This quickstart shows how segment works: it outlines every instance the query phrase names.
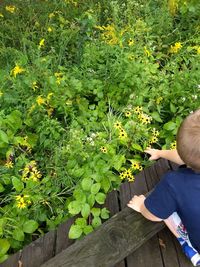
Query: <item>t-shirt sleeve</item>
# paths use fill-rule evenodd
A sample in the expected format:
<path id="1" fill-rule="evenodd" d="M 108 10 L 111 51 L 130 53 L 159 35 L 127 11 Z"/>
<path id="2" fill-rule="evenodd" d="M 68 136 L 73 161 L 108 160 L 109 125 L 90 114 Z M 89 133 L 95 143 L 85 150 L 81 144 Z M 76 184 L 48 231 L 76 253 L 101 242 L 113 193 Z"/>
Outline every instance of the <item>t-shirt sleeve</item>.
<path id="1" fill-rule="evenodd" d="M 177 205 L 176 200 L 174 196 L 173 191 L 171 187 L 168 182 L 169 174 L 166 174 L 162 179 L 156 186 L 153 192 L 146 198 L 144 202 L 145 206 L 152 214 L 161 219 L 165 219 L 169 217 L 171 214 L 177 210 Z"/>

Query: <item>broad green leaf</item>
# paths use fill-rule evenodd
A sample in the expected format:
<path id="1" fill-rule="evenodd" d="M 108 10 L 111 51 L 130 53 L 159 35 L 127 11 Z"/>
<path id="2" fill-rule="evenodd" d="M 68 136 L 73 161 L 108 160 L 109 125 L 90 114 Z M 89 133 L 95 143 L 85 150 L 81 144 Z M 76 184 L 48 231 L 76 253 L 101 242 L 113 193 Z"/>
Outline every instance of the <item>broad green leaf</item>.
<path id="1" fill-rule="evenodd" d="M 9 255 L 5 254 L 2 256 L 0 256 L 0 263 L 1 263 L 8 259 Z"/>
<path id="2" fill-rule="evenodd" d="M 88 217 L 90 213 L 90 205 L 86 203 L 84 204 L 83 205 L 81 210 L 81 214 L 84 218 L 88 218 Z"/>
<path id="3" fill-rule="evenodd" d="M 77 218 L 75 221 L 75 225 L 79 225 L 82 229 L 83 228 L 87 225 L 87 221 L 86 218 Z"/>
<path id="4" fill-rule="evenodd" d="M 23 182 L 21 182 L 18 178 L 14 177 L 13 176 L 12 181 L 13 185 L 16 191 L 19 192 L 23 190 L 24 189 L 24 185 Z"/>
<path id="5" fill-rule="evenodd" d="M 119 171 L 123 163 L 125 163 L 126 159 L 124 155 L 115 155 L 113 159 L 113 167 L 118 171 Z"/>
<path id="6" fill-rule="evenodd" d="M 77 201 L 73 201 L 69 203 L 68 207 L 70 214 L 75 215 L 79 213 L 80 213 L 81 209 L 81 203 Z"/>
<path id="7" fill-rule="evenodd" d="M 13 238 L 16 240 L 20 241 L 24 241 L 24 232 L 20 229 L 15 229 L 13 232 Z"/>
<path id="8" fill-rule="evenodd" d="M 142 148 L 139 144 L 133 143 L 131 144 L 133 149 L 136 150 L 143 152 L 143 149 Z"/>
<path id="9" fill-rule="evenodd" d="M 81 203 L 85 203 L 86 201 L 86 196 L 84 192 L 80 189 L 75 189 L 73 193 L 73 195 L 77 201 Z"/>
<path id="10" fill-rule="evenodd" d="M 95 208 L 95 207 L 91 209 L 91 212 L 94 217 L 96 217 L 100 216 L 100 212 L 101 212 L 100 208 Z"/>
<path id="11" fill-rule="evenodd" d="M 2 141 L 4 143 L 9 143 L 8 137 L 6 133 L 2 130 L 0 130 L 0 141 Z"/>
<path id="12" fill-rule="evenodd" d="M 97 203 L 102 204 L 104 204 L 106 197 L 106 195 L 105 194 L 100 192 L 101 193 L 97 193 L 96 197 L 95 195 L 95 201 L 96 199 Z"/>
<path id="13" fill-rule="evenodd" d="M 86 235 L 92 232 L 93 232 L 93 227 L 90 225 L 86 225 L 88 226 L 85 226 L 83 230 L 84 234 L 86 234 Z"/>
<path id="14" fill-rule="evenodd" d="M 82 226 L 77 225 L 73 225 L 70 227 L 69 234 L 69 238 L 72 239 L 76 239 L 80 237 L 82 235 L 83 231 L 81 227 Z"/>
<path id="15" fill-rule="evenodd" d="M 33 220 L 29 220 L 25 222 L 23 226 L 23 231 L 26 233 L 30 233 L 30 234 L 34 232 L 38 227 L 39 226 L 37 222 Z"/>
<path id="16" fill-rule="evenodd" d="M 101 221 L 100 217 L 94 217 L 92 221 L 92 226 L 95 228 L 99 227 L 101 225 Z"/>
<path id="17" fill-rule="evenodd" d="M 91 194 L 88 196 L 88 198 L 87 202 L 89 203 L 90 207 L 93 207 L 95 202 L 95 195 Z"/>
<path id="18" fill-rule="evenodd" d="M 171 121 L 170 121 L 166 123 L 165 123 L 163 127 L 165 130 L 169 131 L 173 131 L 176 127 L 176 123 L 175 123 Z"/>
<path id="19" fill-rule="evenodd" d="M 0 239 L 0 256 L 2 256 L 7 253 L 8 249 L 10 248 L 10 244 L 7 239 Z"/>
<path id="20" fill-rule="evenodd" d="M 101 184 L 100 183 L 96 183 L 92 185 L 91 188 L 91 193 L 93 194 L 97 194 L 99 191 L 101 187 Z"/>
<path id="21" fill-rule="evenodd" d="M 88 191 L 90 191 L 91 187 L 93 183 L 93 180 L 89 178 L 84 178 L 81 183 L 83 190 Z"/>
<path id="22" fill-rule="evenodd" d="M 109 214 L 110 214 L 109 210 L 105 208 L 104 207 L 101 211 L 101 218 L 104 219 L 108 219 L 109 218 Z"/>
<path id="23" fill-rule="evenodd" d="M 105 193 L 107 193 L 109 191 L 110 187 L 111 186 L 110 181 L 108 177 L 104 177 L 101 182 L 101 186 Z"/>
<path id="24" fill-rule="evenodd" d="M 158 112 L 155 112 L 151 113 L 151 115 L 154 120 L 159 122 L 163 122 L 161 118 L 160 117 L 160 116 Z"/>

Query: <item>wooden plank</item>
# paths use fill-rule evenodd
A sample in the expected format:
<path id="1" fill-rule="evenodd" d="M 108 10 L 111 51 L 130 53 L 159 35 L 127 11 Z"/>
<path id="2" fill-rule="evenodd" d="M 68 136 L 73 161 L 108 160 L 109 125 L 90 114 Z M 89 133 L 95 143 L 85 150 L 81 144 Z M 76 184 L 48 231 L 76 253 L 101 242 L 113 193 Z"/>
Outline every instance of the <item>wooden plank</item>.
<path id="1" fill-rule="evenodd" d="M 159 232 L 158 235 L 160 247 L 164 264 L 165 267 L 178 267 L 179 265 L 176 249 L 173 239 L 173 235 L 167 227 L 166 228 Z"/>
<path id="2" fill-rule="evenodd" d="M 57 254 L 71 245 L 76 241 L 73 240 L 68 238 L 68 236 L 69 230 L 71 226 L 75 220 L 75 217 L 68 219 L 67 221 L 58 226 L 56 237 L 55 254 Z"/>
<path id="3" fill-rule="evenodd" d="M 111 217 L 120 211 L 119 201 L 118 196 L 118 191 L 116 190 L 114 190 L 108 194 L 106 198 L 105 205 L 105 206 L 110 212 L 110 217 Z"/>
<path id="4" fill-rule="evenodd" d="M 37 267 L 41 265 L 43 263 L 52 258 L 55 254 L 55 245 L 56 235 L 56 231 L 51 231 L 46 234 L 40 238 L 36 240 L 24 248 L 22 252 L 21 261 L 23 265 L 23 267 Z"/>
<path id="5" fill-rule="evenodd" d="M 126 258 L 127 262 L 127 267 L 133 267 L 131 266 L 138 267 L 162 267 L 162 259 L 160 251 L 159 246 L 158 240 L 156 236 L 154 236 L 138 249 Z M 134 195 L 144 194 L 148 192 L 148 188 L 147 187 L 145 173 L 146 173 L 148 169 L 145 169 L 145 170 L 139 173 L 136 177 L 135 182 L 134 182 L 130 184 L 131 190 L 131 194 Z"/>
<path id="6" fill-rule="evenodd" d="M 121 210 L 126 207 L 127 207 L 127 203 L 131 198 L 131 194 L 130 183 L 126 181 L 127 182 L 122 183 L 120 187 L 119 194 L 120 204 L 120 208 Z"/>
<path id="7" fill-rule="evenodd" d="M 66 249 L 41 266 L 46 267 L 68 267 L 80 267 L 84 266 L 107 267 L 113 266 L 122 260 L 131 253 L 137 249 L 148 240 L 164 227 L 164 223 L 154 223 L 146 219 L 138 213 L 127 207 L 114 216 L 95 231 L 77 242 Z"/>
<path id="8" fill-rule="evenodd" d="M 21 255 L 21 252 L 20 251 L 12 255 L 10 255 L 8 259 L 4 262 L 0 264 L 0 267 L 18 267 L 18 263 L 20 259 Z"/>

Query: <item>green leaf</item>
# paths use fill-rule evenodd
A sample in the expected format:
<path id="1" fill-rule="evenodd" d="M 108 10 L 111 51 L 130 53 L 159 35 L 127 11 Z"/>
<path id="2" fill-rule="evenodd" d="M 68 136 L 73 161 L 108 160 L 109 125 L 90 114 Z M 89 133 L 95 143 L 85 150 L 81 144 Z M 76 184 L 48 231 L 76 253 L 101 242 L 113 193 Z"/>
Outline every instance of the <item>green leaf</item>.
<path id="1" fill-rule="evenodd" d="M 74 198 L 79 202 L 81 203 L 85 203 L 86 201 L 86 196 L 82 190 L 80 189 L 75 189 L 73 193 Z"/>
<path id="2" fill-rule="evenodd" d="M 172 113 L 176 113 L 176 109 L 177 110 L 174 104 L 172 103 L 170 103 L 170 109 Z"/>
<path id="3" fill-rule="evenodd" d="M 13 232 L 13 238 L 16 240 L 20 241 L 24 241 L 24 232 L 20 229 L 15 229 Z"/>
<path id="4" fill-rule="evenodd" d="M 100 208 L 95 208 L 95 207 L 91 209 L 91 212 L 94 217 L 96 217 L 100 216 L 100 212 L 101 212 Z"/>
<path id="5" fill-rule="evenodd" d="M 81 183 L 83 190 L 88 191 L 90 191 L 91 187 L 93 183 L 93 180 L 89 178 L 84 178 Z"/>
<path id="6" fill-rule="evenodd" d="M 4 186 L 0 183 L 0 193 L 4 191 L 5 190 Z"/>
<path id="7" fill-rule="evenodd" d="M 165 123 L 163 127 L 165 130 L 169 131 L 173 131 L 176 127 L 176 123 L 175 123 L 171 121 L 170 121 L 166 123 Z"/>
<path id="8" fill-rule="evenodd" d="M 0 256 L 0 263 L 1 263 L 8 259 L 9 255 L 5 254 L 6 255 Z"/>
<path id="9" fill-rule="evenodd" d="M 101 187 L 101 184 L 100 183 L 96 183 L 92 185 L 91 188 L 91 193 L 93 194 L 97 194 L 99 191 Z"/>
<path id="10" fill-rule="evenodd" d="M 155 112 L 151 113 L 151 115 L 154 120 L 159 122 L 163 122 L 161 118 L 160 117 L 160 116 L 158 112 Z"/>
<path id="11" fill-rule="evenodd" d="M 82 235 L 83 231 L 81 227 L 82 226 L 77 225 L 73 225 L 70 227 L 69 234 L 69 238 L 72 239 L 76 239 L 80 237 Z"/>
<path id="12" fill-rule="evenodd" d="M 101 225 L 101 221 L 100 217 L 94 217 L 92 221 L 92 226 L 95 228 L 99 227 Z"/>
<path id="13" fill-rule="evenodd" d="M 24 189 L 24 185 L 23 182 L 21 182 L 18 178 L 14 177 L 13 176 L 12 181 L 13 185 L 16 191 L 19 192 L 23 190 Z"/>
<path id="14" fill-rule="evenodd" d="M 108 219 L 109 218 L 109 214 L 110 214 L 109 210 L 105 208 L 104 207 L 101 211 L 101 218 L 104 219 Z"/>
<path id="15" fill-rule="evenodd" d="M 0 141 L 4 142 L 2 143 L 7 143 L 8 145 L 9 142 L 8 137 L 6 133 L 4 131 L 0 130 Z"/>
<path id="16" fill-rule="evenodd" d="M 123 163 L 125 163 L 126 159 L 124 155 L 115 155 L 113 159 L 113 167 L 118 171 L 119 171 Z"/>
<path id="17" fill-rule="evenodd" d="M 83 228 L 87 225 L 87 221 L 86 218 L 77 218 L 75 221 L 75 225 L 79 225 L 82 229 Z"/>
<path id="18" fill-rule="evenodd" d="M 105 193 L 107 193 L 109 191 L 110 187 L 111 186 L 110 181 L 108 177 L 104 177 L 101 182 L 101 186 Z"/>
<path id="19" fill-rule="evenodd" d="M 105 194 L 100 192 L 101 193 L 97 193 L 96 197 L 95 195 L 95 201 L 96 199 L 97 203 L 102 204 L 104 204 L 106 197 L 106 195 Z"/>
<path id="20" fill-rule="evenodd" d="M 93 227 L 90 225 L 88 225 L 84 227 L 83 231 L 86 235 L 92 232 L 93 232 Z"/>
<path id="21" fill-rule="evenodd" d="M 80 213 L 81 209 L 81 203 L 77 201 L 74 201 L 70 202 L 68 206 L 69 212 L 70 214 L 75 215 Z"/>
<path id="22" fill-rule="evenodd" d="M 4 256 L 2 255 L 6 254 L 10 247 L 10 244 L 7 239 L 0 239 L 0 256 Z"/>
<path id="23" fill-rule="evenodd" d="M 88 218 L 88 217 L 90 213 L 90 205 L 86 203 L 85 203 L 82 208 L 81 210 L 81 214 L 84 218 Z"/>
<path id="24" fill-rule="evenodd" d="M 29 220 L 25 222 L 23 226 L 23 231 L 26 233 L 30 233 L 30 234 L 34 232 L 38 227 L 39 226 L 37 222 L 33 220 Z"/>
<path id="25" fill-rule="evenodd" d="M 87 201 L 91 208 L 92 207 L 93 207 L 95 203 L 95 195 L 91 194 L 88 196 L 88 200 Z"/>
<path id="26" fill-rule="evenodd" d="M 133 143 L 131 144 L 133 149 L 136 150 L 143 152 L 143 149 L 142 148 L 139 144 Z"/>

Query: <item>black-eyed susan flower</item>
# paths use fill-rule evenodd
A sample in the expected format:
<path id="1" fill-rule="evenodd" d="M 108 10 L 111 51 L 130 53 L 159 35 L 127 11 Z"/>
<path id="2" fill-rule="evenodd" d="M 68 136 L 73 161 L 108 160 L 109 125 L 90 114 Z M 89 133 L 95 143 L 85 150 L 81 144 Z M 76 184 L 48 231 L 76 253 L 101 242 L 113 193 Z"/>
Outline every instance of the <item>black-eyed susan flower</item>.
<path id="1" fill-rule="evenodd" d="M 100 148 L 101 152 L 106 153 L 107 153 L 107 148 L 104 146 L 103 146 Z"/>
<path id="2" fill-rule="evenodd" d="M 122 139 L 127 138 L 127 134 L 122 128 L 119 133 L 119 138 Z"/>
<path id="3" fill-rule="evenodd" d="M 125 113 L 125 117 L 129 117 L 128 118 L 131 116 L 131 112 L 130 111 L 126 111 Z"/>
<path id="4" fill-rule="evenodd" d="M 170 145 L 170 149 L 172 150 L 177 148 L 177 146 L 176 141 L 172 142 Z"/>
<path id="5" fill-rule="evenodd" d="M 127 178 L 129 182 L 133 182 L 135 179 L 136 178 L 132 175 L 131 175 Z"/>
<path id="6" fill-rule="evenodd" d="M 119 129 L 123 128 L 122 127 L 122 126 L 121 122 L 117 121 L 114 123 L 114 128 Z"/>
<path id="7" fill-rule="evenodd" d="M 123 180 L 127 177 L 126 176 L 125 172 L 121 172 L 120 175 L 120 179 Z"/>
<path id="8" fill-rule="evenodd" d="M 157 136 L 155 137 L 159 136 L 159 131 L 154 128 L 153 127 L 152 132 L 153 136 Z"/>
<path id="9" fill-rule="evenodd" d="M 159 139 L 155 136 L 153 136 L 150 140 L 151 145 L 152 144 L 157 142 L 158 140 Z"/>
<path id="10" fill-rule="evenodd" d="M 134 113 L 136 113 L 138 116 L 142 111 L 142 107 L 138 106 L 137 106 L 133 109 Z"/>
<path id="11" fill-rule="evenodd" d="M 141 165 L 137 162 L 132 162 L 131 167 L 133 170 L 139 170 L 140 166 Z"/>
<path id="12" fill-rule="evenodd" d="M 128 41 L 128 45 L 131 46 L 134 44 L 133 38 L 132 40 L 131 37 Z"/>
<path id="13" fill-rule="evenodd" d="M 41 95 L 37 97 L 36 101 L 39 106 L 43 105 L 44 103 L 45 105 L 45 100 Z"/>
<path id="14" fill-rule="evenodd" d="M 176 42 L 175 44 L 170 46 L 170 48 L 169 52 L 172 53 L 176 53 L 181 49 L 182 45 L 180 42 Z"/>

